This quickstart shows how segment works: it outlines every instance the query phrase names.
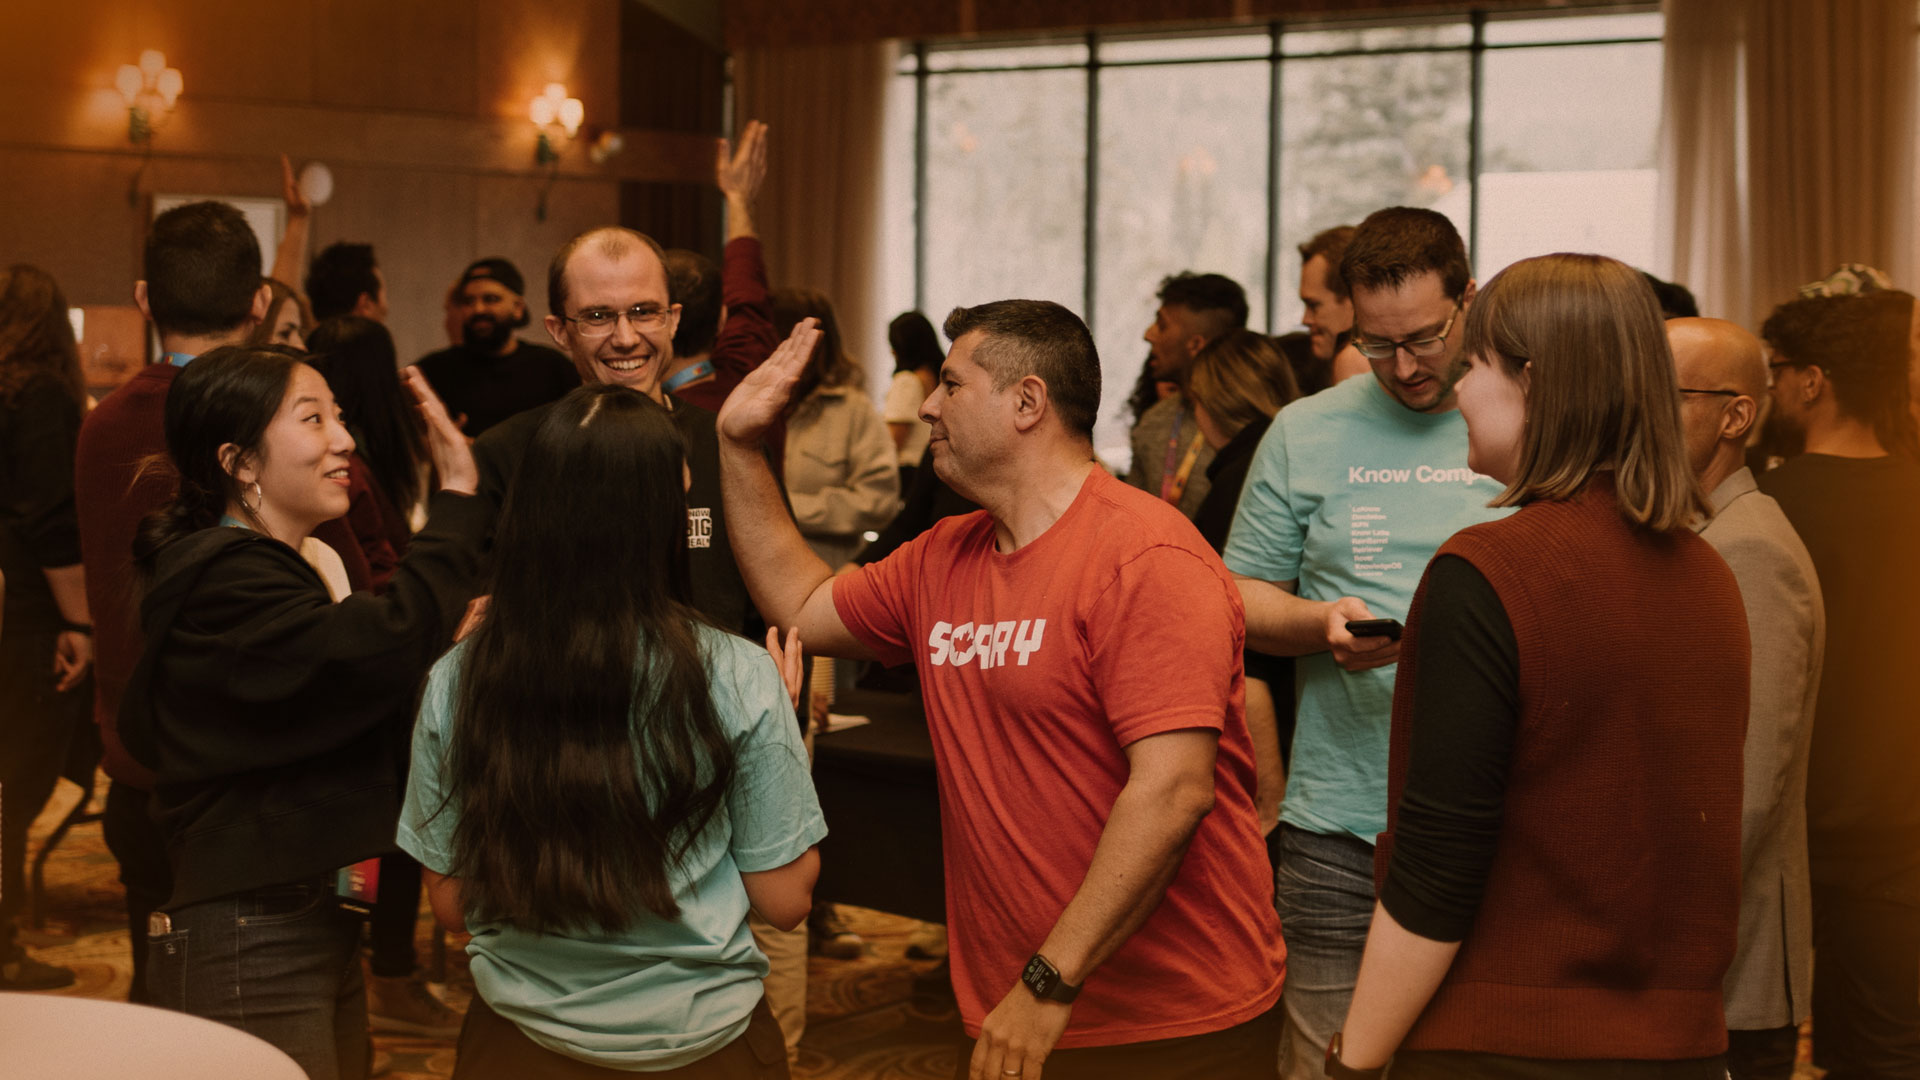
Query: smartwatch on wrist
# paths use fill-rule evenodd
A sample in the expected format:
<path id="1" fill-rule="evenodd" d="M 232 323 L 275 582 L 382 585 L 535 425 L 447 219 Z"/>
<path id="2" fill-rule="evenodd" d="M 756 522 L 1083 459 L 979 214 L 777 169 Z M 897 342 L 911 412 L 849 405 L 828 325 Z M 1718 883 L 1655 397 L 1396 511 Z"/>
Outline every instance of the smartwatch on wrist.
<path id="1" fill-rule="evenodd" d="M 1038 999 L 1066 1004 L 1074 1001 L 1082 987 L 1065 984 L 1058 970 L 1042 956 L 1036 953 L 1028 962 L 1021 975 L 1021 981 Z"/>
<path id="2" fill-rule="evenodd" d="M 1348 1066 L 1341 1061 L 1340 1056 L 1343 1044 L 1343 1033 L 1337 1032 L 1329 1039 L 1324 1064 L 1324 1075 L 1335 1080 L 1377 1080 L 1385 1074 L 1385 1067 L 1370 1069 L 1361 1069 Z"/>

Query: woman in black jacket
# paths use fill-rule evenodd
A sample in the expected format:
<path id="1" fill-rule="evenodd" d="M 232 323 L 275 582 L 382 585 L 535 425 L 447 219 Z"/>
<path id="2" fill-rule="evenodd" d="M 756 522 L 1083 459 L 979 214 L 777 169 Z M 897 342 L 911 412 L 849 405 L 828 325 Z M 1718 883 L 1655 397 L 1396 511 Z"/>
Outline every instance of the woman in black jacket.
<path id="1" fill-rule="evenodd" d="M 167 841 L 175 888 L 149 936 L 152 1003 L 225 1022 L 264 1038 L 294 1057 L 314 1080 L 364 1076 L 369 1055 L 365 998 L 356 949 L 360 923 L 342 902 L 356 899 L 353 867 L 390 849 L 400 806 L 389 730 L 453 635 L 478 580 L 478 542 L 486 523 L 467 444 L 421 379 L 409 377 L 428 424 L 440 485 L 429 519 L 384 595 L 346 594 L 336 558 L 308 535 L 316 525 L 346 512 L 348 454 L 353 446 L 324 379 L 289 349 L 258 347 L 214 349 L 186 367 L 168 393 L 164 433 L 180 482 L 176 500 L 147 520 L 134 555 L 149 587 L 141 609 L 147 647 L 128 685 L 120 731 L 130 751 L 156 771 L 155 810 Z"/>
<path id="2" fill-rule="evenodd" d="M 13 919 L 25 896 L 24 860 L 28 828 L 47 800 L 78 738 L 89 735 L 91 635 L 74 502 L 74 456 L 86 399 L 80 365 L 65 298 L 52 277 L 34 266 L 17 265 L 0 272 L 0 574 L 5 577 L 4 635 L 0 637 L 0 991 L 53 989 L 74 982 L 73 971 L 37 960 L 15 941 Z"/>

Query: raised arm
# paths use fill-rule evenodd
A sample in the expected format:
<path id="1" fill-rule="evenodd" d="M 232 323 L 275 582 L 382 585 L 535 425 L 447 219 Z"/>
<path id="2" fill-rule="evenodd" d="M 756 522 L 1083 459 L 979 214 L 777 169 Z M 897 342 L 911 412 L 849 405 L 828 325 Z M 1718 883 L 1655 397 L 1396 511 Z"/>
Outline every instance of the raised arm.
<path id="1" fill-rule="evenodd" d="M 832 595 L 832 570 L 809 549 L 790 516 L 779 486 L 760 447 L 765 433 L 784 409 L 820 335 L 815 319 L 803 320 L 767 361 L 748 376 L 724 402 L 716 424 L 720 454 L 723 502 L 730 529 L 753 542 L 734 546 L 735 560 L 753 601 L 769 626 L 797 628 L 813 653 L 867 660 L 873 654 L 849 631 L 835 608 Z"/>
<path id="2" fill-rule="evenodd" d="M 302 282 L 310 229 L 310 217 L 311 205 L 301 191 L 288 155 L 282 154 L 283 196 L 287 206 L 287 222 L 270 276 L 279 281 L 298 293 Z"/>
<path id="3" fill-rule="evenodd" d="M 751 211 L 767 172 L 767 125 L 754 119 L 742 130 L 737 150 L 724 138 L 718 140 L 716 152 L 716 183 L 725 198 L 727 207 L 727 241 L 758 236 Z"/>

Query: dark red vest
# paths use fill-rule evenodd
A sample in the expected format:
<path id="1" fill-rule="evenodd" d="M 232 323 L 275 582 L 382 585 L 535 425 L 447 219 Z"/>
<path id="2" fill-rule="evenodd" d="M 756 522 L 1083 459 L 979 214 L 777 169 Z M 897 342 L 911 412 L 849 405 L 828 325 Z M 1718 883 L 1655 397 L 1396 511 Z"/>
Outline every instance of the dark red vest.
<path id="1" fill-rule="evenodd" d="M 1629 524 L 1618 511 L 1610 476 L 1602 476 L 1572 501 L 1530 503 L 1509 518 L 1464 529 L 1439 550 L 1469 560 L 1492 584 L 1512 624 L 1519 655 L 1519 717 L 1498 847 L 1481 908 L 1445 980 L 1402 1045 L 1407 1049 L 1476 1051 L 1537 1058 L 1685 1059 L 1719 1054 L 1726 1046 L 1721 987 L 1735 948 L 1739 904 L 1742 750 L 1748 706 L 1750 650 L 1744 610 L 1733 575 L 1714 549 L 1688 529 L 1661 535 Z M 1410 611 L 1392 714 L 1388 831 L 1380 837 L 1376 873 L 1384 881 L 1411 741 L 1424 583 Z"/>

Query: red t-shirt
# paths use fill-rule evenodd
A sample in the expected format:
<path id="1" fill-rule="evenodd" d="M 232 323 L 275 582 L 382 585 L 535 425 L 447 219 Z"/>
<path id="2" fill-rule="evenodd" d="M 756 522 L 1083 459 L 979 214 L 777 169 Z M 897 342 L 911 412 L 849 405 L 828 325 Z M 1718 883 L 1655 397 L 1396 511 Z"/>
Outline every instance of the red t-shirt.
<path id="1" fill-rule="evenodd" d="M 996 551 L 993 521 L 984 511 L 945 519 L 888 558 L 836 579 L 833 596 L 840 619 L 884 662 L 917 665 L 938 765 L 953 980 L 965 1028 L 975 1036 L 985 1015 L 1008 993 L 1083 881 L 1109 812 L 1129 774 L 1123 747 L 1143 737 L 1184 728 L 1219 730 L 1214 809 L 1200 825 L 1165 898 L 1141 929 L 1087 979 L 1060 1047 L 1113 1045 L 1215 1032 L 1257 1017 L 1276 1002 L 1284 976 L 1284 951 L 1271 896 L 1271 876 L 1253 805 L 1255 769 L 1244 713 L 1243 608 L 1226 568 L 1179 511 L 1095 468 L 1066 513 L 1037 539 L 1010 555 Z"/>

